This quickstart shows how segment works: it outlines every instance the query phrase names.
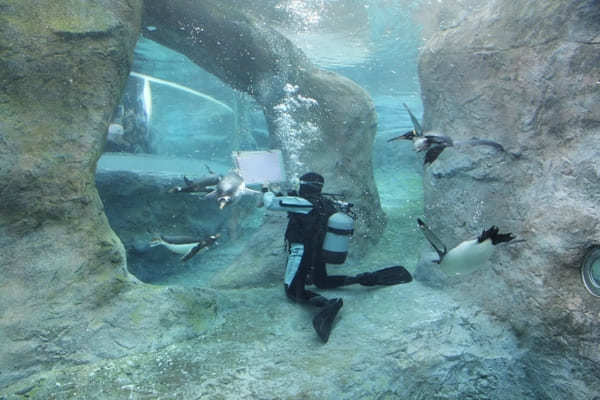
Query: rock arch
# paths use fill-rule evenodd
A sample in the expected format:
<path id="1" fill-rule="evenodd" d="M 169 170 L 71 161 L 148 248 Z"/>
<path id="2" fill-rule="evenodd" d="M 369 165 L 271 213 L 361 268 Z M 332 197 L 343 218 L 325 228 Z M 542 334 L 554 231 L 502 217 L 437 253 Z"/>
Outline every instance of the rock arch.
<path id="1" fill-rule="evenodd" d="M 288 40 L 276 31 L 233 9 L 228 3 L 216 5 L 208 1 L 199 2 L 180 0 L 165 2 L 158 0 L 145 0 L 142 31 L 145 36 L 181 53 L 234 88 L 251 94 L 263 108 L 274 146 L 282 148 L 288 172 L 298 175 L 309 170 L 320 171 L 325 177 L 328 190 L 343 194 L 356 203 L 359 214 L 358 232 L 366 238 L 359 250 L 363 249 L 379 237 L 385 225 L 385 217 L 382 212 L 372 170 L 372 147 L 377 121 L 373 103 L 367 93 L 352 81 L 337 74 L 318 69 Z"/>

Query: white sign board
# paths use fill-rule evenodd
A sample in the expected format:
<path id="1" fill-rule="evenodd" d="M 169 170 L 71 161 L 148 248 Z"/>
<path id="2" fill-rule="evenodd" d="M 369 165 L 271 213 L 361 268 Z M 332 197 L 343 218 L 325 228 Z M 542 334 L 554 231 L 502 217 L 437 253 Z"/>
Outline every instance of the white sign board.
<path id="1" fill-rule="evenodd" d="M 232 155 L 237 169 L 247 185 L 269 183 L 280 183 L 286 181 L 281 150 L 268 150 L 266 151 L 235 151 Z"/>

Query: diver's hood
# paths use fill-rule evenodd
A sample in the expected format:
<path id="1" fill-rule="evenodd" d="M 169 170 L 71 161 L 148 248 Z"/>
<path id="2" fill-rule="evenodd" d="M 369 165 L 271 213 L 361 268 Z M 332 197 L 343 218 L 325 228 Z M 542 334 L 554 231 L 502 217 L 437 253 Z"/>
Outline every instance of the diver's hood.
<path id="1" fill-rule="evenodd" d="M 300 178 L 299 195 L 304 197 L 305 196 L 312 196 L 320 194 L 324 183 L 324 178 L 319 174 L 313 172 L 309 172 L 301 176 Z"/>

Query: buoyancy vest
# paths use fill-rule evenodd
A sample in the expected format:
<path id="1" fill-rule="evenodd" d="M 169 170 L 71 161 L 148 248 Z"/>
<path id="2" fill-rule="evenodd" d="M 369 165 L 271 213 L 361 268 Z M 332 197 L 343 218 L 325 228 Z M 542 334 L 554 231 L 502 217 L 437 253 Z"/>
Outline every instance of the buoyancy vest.
<path id="1" fill-rule="evenodd" d="M 319 254 L 322 246 L 327 229 L 327 224 L 329 217 L 337 211 L 333 201 L 325 197 L 318 195 L 305 198 L 313 204 L 313 209 L 309 214 L 288 213 L 289 220 L 285 234 L 286 243 L 300 243 L 304 244 L 306 254 L 312 256 Z"/>

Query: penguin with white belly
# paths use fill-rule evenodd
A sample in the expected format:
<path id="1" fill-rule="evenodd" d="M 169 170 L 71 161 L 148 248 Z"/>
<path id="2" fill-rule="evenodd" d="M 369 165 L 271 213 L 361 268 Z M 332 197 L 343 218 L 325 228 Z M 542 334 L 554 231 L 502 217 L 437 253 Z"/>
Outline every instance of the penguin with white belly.
<path id="1" fill-rule="evenodd" d="M 191 181 L 184 176 L 185 186 L 176 186 L 170 189 L 168 193 L 176 193 L 183 192 L 188 193 L 207 192 L 203 198 L 208 199 L 214 199 L 217 203 L 220 210 L 229 204 L 233 204 L 240 200 L 243 196 L 247 195 L 262 196 L 262 192 L 250 189 L 246 185 L 244 179 L 235 171 L 231 171 L 225 175 L 216 175 L 209 169 L 210 175 L 198 181 Z"/>
<path id="2" fill-rule="evenodd" d="M 510 233 L 499 233 L 499 228 L 495 226 L 483 231 L 477 238 L 464 241 L 448 251 L 447 248 L 439 238 L 433 233 L 421 219 L 418 219 L 418 225 L 425 237 L 439 255 L 439 260 L 434 261 L 440 265 L 440 269 L 449 275 L 462 275 L 470 273 L 481 267 L 489 258 L 492 254 L 496 245 L 508 242 L 516 238 Z"/>
<path id="3" fill-rule="evenodd" d="M 197 254 L 201 250 L 210 246 L 220 237 L 220 234 L 216 234 L 200 240 L 194 237 L 182 236 L 168 236 L 162 235 L 159 237 L 152 240 L 149 245 L 151 247 L 162 245 L 166 247 L 169 251 L 182 255 L 181 261 L 187 261 Z"/>
<path id="4" fill-rule="evenodd" d="M 263 193 L 247 188 L 243 179 L 236 171 L 230 171 L 227 175 L 221 176 L 213 191 L 209 193 L 204 197 L 207 199 L 215 199 L 221 211 L 227 204 L 233 204 L 241 199 L 242 196 L 252 194 L 258 196 Z"/>
<path id="5" fill-rule="evenodd" d="M 407 140 L 412 141 L 415 152 L 425 152 L 424 165 L 433 163 L 445 148 L 450 147 L 457 147 L 466 145 L 475 146 L 480 146 L 482 145 L 491 147 L 499 151 L 504 151 L 504 148 L 498 143 L 492 140 L 475 138 L 459 141 L 454 141 L 451 137 L 432 131 L 424 131 L 424 130 L 417 119 L 405 103 L 403 103 L 411 119 L 414 129 L 403 134 L 387 140 L 389 142 L 400 140 Z"/>

